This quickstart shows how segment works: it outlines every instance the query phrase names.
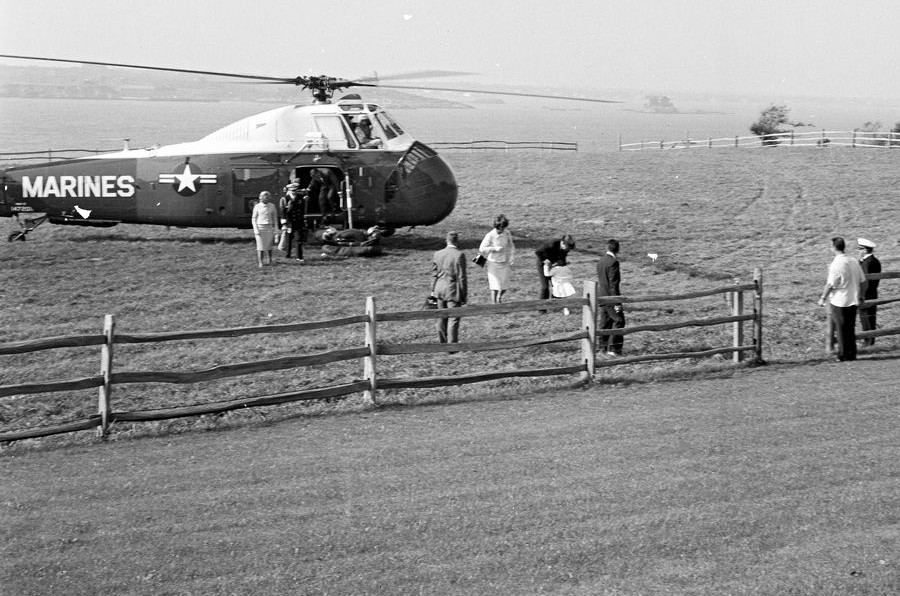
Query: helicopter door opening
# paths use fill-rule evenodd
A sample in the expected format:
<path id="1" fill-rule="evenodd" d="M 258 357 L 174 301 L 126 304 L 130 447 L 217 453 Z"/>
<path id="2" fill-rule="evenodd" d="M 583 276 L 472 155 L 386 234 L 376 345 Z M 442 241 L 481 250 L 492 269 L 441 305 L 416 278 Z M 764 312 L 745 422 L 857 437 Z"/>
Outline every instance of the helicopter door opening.
<path id="1" fill-rule="evenodd" d="M 339 167 L 327 166 L 312 167 L 308 166 L 302 166 L 294 169 L 291 174 L 292 181 L 296 181 L 304 191 L 307 201 L 307 226 L 313 229 L 327 225 L 336 225 L 348 228 L 353 226 L 354 213 L 357 209 L 352 202 L 352 188 L 349 182 L 349 178 Z"/>

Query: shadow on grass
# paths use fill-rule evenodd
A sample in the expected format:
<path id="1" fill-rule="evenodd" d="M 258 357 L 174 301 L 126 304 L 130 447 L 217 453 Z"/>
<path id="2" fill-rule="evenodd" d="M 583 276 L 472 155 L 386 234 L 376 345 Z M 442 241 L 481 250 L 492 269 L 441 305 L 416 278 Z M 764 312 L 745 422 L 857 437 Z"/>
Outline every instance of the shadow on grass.
<path id="1" fill-rule="evenodd" d="M 103 235 L 93 234 L 94 235 L 79 236 L 68 239 L 69 241 L 79 243 L 104 242 L 143 243 L 181 243 L 204 244 L 251 244 L 255 241 L 252 236 L 242 237 L 229 237 L 219 236 L 201 237 L 181 235 L 163 236 L 146 236 L 126 234 Z"/>

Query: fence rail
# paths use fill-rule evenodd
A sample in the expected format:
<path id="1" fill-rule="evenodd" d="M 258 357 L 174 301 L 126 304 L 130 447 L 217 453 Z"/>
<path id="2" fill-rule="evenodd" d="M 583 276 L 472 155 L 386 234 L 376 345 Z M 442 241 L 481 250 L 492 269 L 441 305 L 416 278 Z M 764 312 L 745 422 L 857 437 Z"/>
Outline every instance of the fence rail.
<path id="1" fill-rule="evenodd" d="M 737 363 L 749 352 L 755 353 L 755 362 L 762 362 L 762 272 L 756 269 L 753 283 L 732 285 L 684 294 L 596 297 L 596 282 L 585 282 L 582 296 L 551 301 L 554 309 L 580 310 L 582 315 L 578 330 L 545 336 L 453 343 L 393 343 L 378 341 L 377 326 L 387 323 L 455 317 L 492 316 L 546 310 L 549 301 L 537 300 L 466 306 L 453 309 L 377 312 L 373 297 L 366 300 L 366 314 L 321 321 L 254 327 L 137 334 L 116 334 L 114 316 L 105 316 L 103 334 L 48 338 L 0 344 L 0 355 L 19 354 L 64 347 L 101 346 L 100 375 L 81 379 L 0 386 L 0 397 L 98 388 L 98 414 L 76 421 L 0 433 L 0 441 L 13 441 L 95 428 L 104 436 L 112 423 L 155 421 L 309 400 L 341 397 L 362 392 L 367 403 L 375 403 L 376 391 L 382 390 L 455 386 L 501 379 L 577 374 L 582 382 L 592 381 L 597 366 L 606 367 L 656 360 L 703 357 L 731 353 Z M 183 340 L 228 338 L 257 334 L 293 333 L 333 328 L 364 324 L 364 346 L 332 350 L 322 353 L 224 365 L 191 372 L 163 371 L 113 371 L 113 357 L 115 344 L 154 343 Z M 605 335 L 668 331 L 692 326 L 733 325 L 732 346 L 690 352 L 646 354 L 598 362 L 596 358 L 598 304 L 688 300 L 721 294 L 729 296 L 731 315 L 602 330 Z M 349 360 L 363 360 L 363 379 L 326 387 L 168 408 L 137 411 L 117 411 L 112 407 L 113 387 L 131 383 L 198 383 L 225 378 Z M 478 352 L 530 348 L 576 342 L 581 347 L 572 356 L 574 362 L 565 366 L 482 371 L 464 375 L 404 378 L 386 378 L 378 375 L 378 358 L 449 352 Z M 744 292 L 753 293 L 752 314 L 742 312 Z M 750 344 L 745 344 L 743 329 L 744 322 L 753 322 L 753 336 Z"/>
<path id="2" fill-rule="evenodd" d="M 430 142 L 429 146 L 436 149 L 451 150 L 468 150 L 472 151 L 483 150 L 500 150 L 504 151 L 532 149 L 552 151 L 578 151 L 578 142 L 550 141 L 518 141 L 496 140 L 473 140 L 474 141 L 440 142 Z"/>
<path id="3" fill-rule="evenodd" d="M 619 139 L 619 149 L 629 151 L 727 147 L 740 148 L 756 148 L 772 146 L 789 146 L 823 148 L 832 146 L 862 148 L 900 148 L 900 133 L 888 131 L 831 131 L 823 130 L 806 132 L 790 131 L 759 136 L 755 135 L 698 139 L 687 136 L 681 139 L 622 143 Z"/>
<path id="4" fill-rule="evenodd" d="M 857 340 L 873 339 L 876 337 L 880 337 L 892 335 L 900 335 L 900 327 L 884 327 L 869 331 L 858 331 L 855 335 Z M 831 317 L 831 311 L 829 307 L 826 312 L 825 352 L 830 354 L 833 350 L 836 342 L 834 334 L 834 329 Z M 866 280 L 900 279 L 900 272 L 881 272 L 866 275 Z M 865 306 L 878 306 L 900 301 L 900 297 L 892 297 L 890 298 L 881 298 L 865 302 Z"/>

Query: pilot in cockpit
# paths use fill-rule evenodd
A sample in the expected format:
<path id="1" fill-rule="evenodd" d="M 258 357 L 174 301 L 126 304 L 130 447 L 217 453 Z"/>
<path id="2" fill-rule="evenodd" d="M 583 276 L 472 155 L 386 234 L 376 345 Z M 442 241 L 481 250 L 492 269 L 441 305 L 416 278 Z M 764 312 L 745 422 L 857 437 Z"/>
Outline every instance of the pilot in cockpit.
<path id="1" fill-rule="evenodd" d="M 379 148 L 382 144 L 382 140 L 378 137 L 373 138 L 372 133 L 372 125 L 367 115 L 361 116 L 353 130 L 356 137 L 360 144 L 360 148 Z"/>

